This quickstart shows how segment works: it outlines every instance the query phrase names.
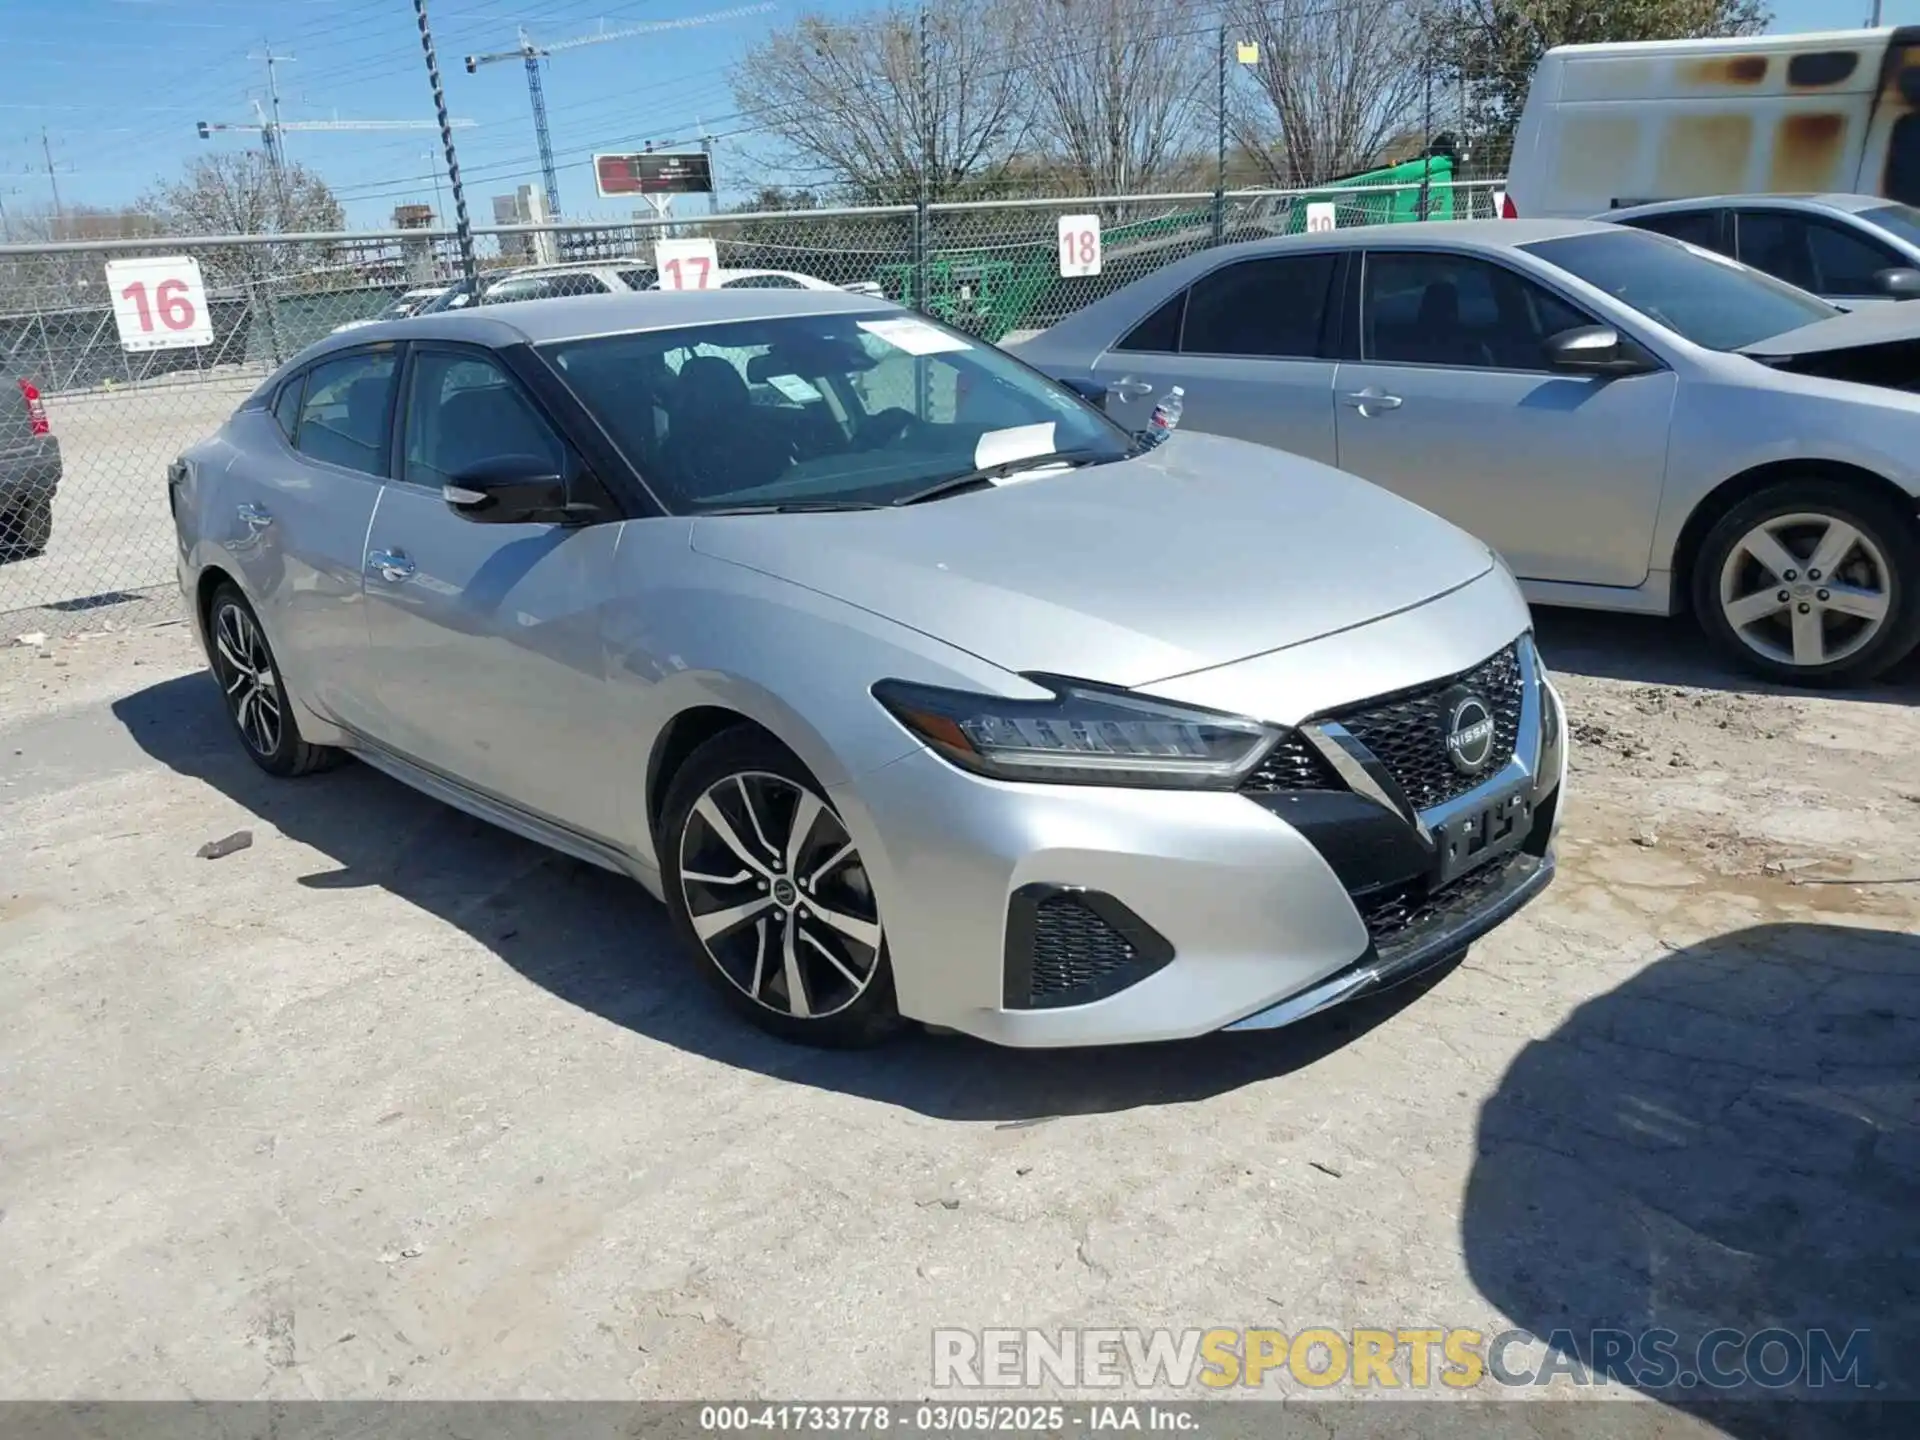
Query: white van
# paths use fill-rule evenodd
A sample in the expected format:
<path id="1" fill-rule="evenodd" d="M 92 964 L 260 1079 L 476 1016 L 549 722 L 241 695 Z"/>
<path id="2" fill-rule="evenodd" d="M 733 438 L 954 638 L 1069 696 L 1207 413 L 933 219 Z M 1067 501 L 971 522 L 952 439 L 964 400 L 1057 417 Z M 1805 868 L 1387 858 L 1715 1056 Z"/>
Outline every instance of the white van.
<path id="1" fill-rule="evenodd" d="M 1588 217 L 1615 208 L 1661 200 L 1730 193 L 1857 192 L 1920 204 L 1920 25 L 1791 35 L 1565 46 L 1546 52 L 1535 72 L 1515 139 L 1507 184 L 1512 211 L 1521 217 Z"/>

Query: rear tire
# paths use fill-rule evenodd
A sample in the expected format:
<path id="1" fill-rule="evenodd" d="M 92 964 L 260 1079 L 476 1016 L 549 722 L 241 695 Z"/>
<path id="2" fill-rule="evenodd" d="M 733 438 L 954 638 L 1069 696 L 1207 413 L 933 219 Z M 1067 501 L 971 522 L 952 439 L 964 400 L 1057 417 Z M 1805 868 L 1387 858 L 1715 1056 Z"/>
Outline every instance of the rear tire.
<path id="1" fill-rule="evenodd" d="M 1693 567 L 1691 599 L 1697 619 L 1716 648 L 1740 667 L 1774 681 L 1808 686 L 1850 686 L 1868 682 L 1904 658 L 1920 639 L 1920 529 L 1913 515 L 1868 489 L 1843 482 L 1809 478 L 1772 484 L 1728 508 L 1705 535 Z"/>
<path id="2" fill-rule="evenodd" d="M 53 523 L 51 497 L 42 497 L 22 504 L 0 521 L 0 550 L 15 558 L 27 558 L 42 555 L 50 541 Z"/>
<path id="3" fill-rule="evenodd" d="M 310 744 L 301 736 L 293 707 L 256 613 L 238 588 L 228 581 L 217 588 L 207 611 L 207 640 L 210 666 L 222 690 L 224 707 L 247 753 L 261 769 L 276 777 L 291 778 L 329 767 L 344 757 L 337 749 Z"/>
<path id="4" fill-rule="evenodd" d="M 727 1003 L 761 1029 L 788 1041 L 829 1048 L 866 1047 L 886 1040 L 902 1028 L 877 903 L 860 856 L 822 788 L 795 756 L 762 731 L 743 725 L 714 736 L 689 755 L 668 786 L 658 833 L 664 894 L 676 933 L 705 976 Z"/>

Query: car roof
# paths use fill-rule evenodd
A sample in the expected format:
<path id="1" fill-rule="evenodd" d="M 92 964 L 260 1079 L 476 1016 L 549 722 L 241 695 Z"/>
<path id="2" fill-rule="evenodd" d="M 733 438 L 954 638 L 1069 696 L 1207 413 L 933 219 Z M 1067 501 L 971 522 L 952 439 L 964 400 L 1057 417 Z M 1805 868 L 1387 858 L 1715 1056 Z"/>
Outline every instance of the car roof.
<path id="1" fill-rule="evenodd" d="M 1538 241 L 1604 231 L 1612 227 L 1592 220 L 1564 219 L 1490 219 L 1478 220 L 1410 222 L 1360 226 L 1246 242 L 1225 248 L 1241 255 L 1256 254 L 1267 248 L 1280 251 L 1297 248 L 1357 248 L 1381 244 L 1458 245 L 1480 248 L 1512 248 Z M 1220 249 L 1197 252 L 1197 256 L 1219 256 Z"/>
<path id="2" fill-rule="evenodd" d="M 539 344 L 607 335 L 677 328 L 685 326 L 819 314 L 892 312 L 900 308 L 876 297 L 835 290 L 736 289 L 732 290 L 622 292 L 613 294 L 515 301 L 367 325 L 339 337 L 339 345 L 322 342 L 312 353 L 384 341 L 437 339 L 473 343 L 496 348 L 523 343 Z"/>
<path id="3" fill-rule="evenodd" d="M 1887 205 L 1889 201 L 1885 197 L 1837 192 L 1813 193 L 1755 193 L 1714 195 L 1665 200 L 1620 208 L 1595 218 L 1611 220 L 1708 208 L 1770 206 L 1783 209 L 1812 210 L 1853 214 Z"/>

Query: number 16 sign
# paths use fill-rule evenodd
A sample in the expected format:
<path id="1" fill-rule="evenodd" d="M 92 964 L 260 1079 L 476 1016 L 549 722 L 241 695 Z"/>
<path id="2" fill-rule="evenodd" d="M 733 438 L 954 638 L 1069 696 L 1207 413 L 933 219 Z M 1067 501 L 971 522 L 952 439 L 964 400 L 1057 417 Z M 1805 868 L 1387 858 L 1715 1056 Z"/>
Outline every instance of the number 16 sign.
<path id="1" fill-rule="evenodd" d="M 1058 223 L 1059 274 L 1064 277 L 1100 275 L 1102 266 L 1101 222 L 1098 214 L 1061 216 Z"/>
<path id="2" fill-rule="evenodd" d="M 129 351 L 206 346 L 215 338 L 198 261 L 189 256 L 149 257 L 108 262 L 104 268 L 121 345 Z"/>

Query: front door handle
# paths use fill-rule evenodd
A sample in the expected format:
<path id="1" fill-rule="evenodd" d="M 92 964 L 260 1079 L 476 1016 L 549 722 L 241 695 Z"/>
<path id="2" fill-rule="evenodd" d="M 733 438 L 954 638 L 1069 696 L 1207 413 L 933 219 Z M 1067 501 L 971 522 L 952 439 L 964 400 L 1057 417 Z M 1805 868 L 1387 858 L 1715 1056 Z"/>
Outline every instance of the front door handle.
<path id="1" fill-rule="evenodd" d="M 1373 410 L 1385 411 L 1399 408 L 1403 402 L 1401 397 L 1388 393 L 1376 386 L 1370 386 L 1360 391 L 1348 393 L 1342 397 L 1344 402 L 1365 414 Z"/>
<path id="2" fill-rule="evenodd" d="M 387 550 L 373 550 L 367 554 L 366 569 L 389 583 L 401 583 L 412 577 L 417 569 L 415 563 L 402 552 Z"/>
<path id="3" fill-rule="evenodd" d="M 1109 391 L 1125 400 L 1140 398 L 1152 393 L 1154 387 L 1150 382 L 1130 379 L 1121 379 L 1110 384 Z"/>
<path id="4" fill-rule="evenodd" d="M 272 517 L 269 512 L 252 503 L 242 503 L 236 509 L 236 515 L 240 522 L 251 530 L 259 531 L 272 523 Z"/>

